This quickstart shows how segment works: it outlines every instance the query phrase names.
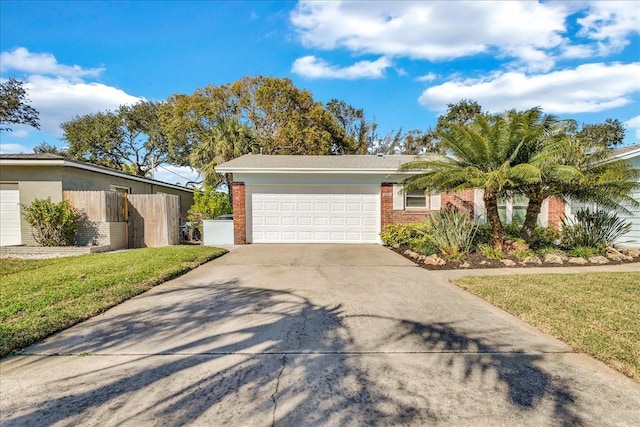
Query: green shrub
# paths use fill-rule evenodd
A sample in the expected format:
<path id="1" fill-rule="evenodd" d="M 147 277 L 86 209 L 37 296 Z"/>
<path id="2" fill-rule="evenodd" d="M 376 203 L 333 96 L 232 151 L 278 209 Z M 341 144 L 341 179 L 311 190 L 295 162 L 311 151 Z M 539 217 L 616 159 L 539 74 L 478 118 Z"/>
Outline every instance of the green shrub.
<path id="1" fill-rule="evenodd" d="M 210 186 L 206 186 L 203 190 L 196 189 L 194 192 L 194 201 L 189 211 L 191 215 L 196 216 L 201 220 L 208 220 L 213 219 L 219 216 L 232 213 L 232 206 L 227 193 L 219 192 Z"/>
<path id="2" fill-rule="evenodd" d="M 504 258 L 504 253 L 500 250 L 493 248 L 493 246 L 489 244 L 482 244 L 478 246 L 477 251 L 484 256 L 491 259 L 495 259 L 499 260 Z"/>
<path id="3" fill-rule="evenodd" d="M 424 240 L 428 229 L 427 223 L 410 223 L 408 224 L 391 224 L 387 225 L 384 231 L 380 233 L 383 244 L 390 246 L 398 244 L 401 245 L 409 245 L 410 242 Z"/>
<path id="4" fill-rule="evenodd" d="M 559 241 L 560 235 L 559 231 L 552 227 L 538 227 L 540 226 L 534 228 L 531 240 L 529 244 L 532 249 L 537 249 L 554 246 Z"/>
<path id="5" fill-rule="evenodd" d="M 437 249 L 431 241 L 426 237 L 416 239 L 412 239 L 406 244 L 410 249 L 420 254 L 428 256 L 437 253 Z"/>
<path id="6" fill-rule="evenodd" d="M 516 257 L 523 262 L 526 258 L 531 257 L 536 257 L 536 253 L 529 249 L 527 250 L 519 250 L 510 252 L 510 254 Z"/>
<path id="7" fill-rule="evenodd" d="M 196 189 L 194 192 L 194 201 L 185 218 L 185 227 L 187 240 L 192 241 L 200 241 L 202 234 L 202 221 L 213 219 L 219 216 L 232 213 L 232 206 L 227 193 L 219 192 L 210 186 L 206 186 L 203 190 Z"/>
<path id="8" fill-rule="evenodd" d="M 82 214 L 71 206 L 70 202 L 65 200 L 58 203 L 53 203 L 49 197 L 48 199 L 36 199 L 24 208 L 25 212 L 24 218 L 32 227 L 33 236 L 37 243 L 43 246 L 65 246 L 72 245 L 76 233 L 79 226 L 79 222 L 82 218 Z"/>
<path id="9" fill-rule="evenodd" d="M 473 242 L 477 227 L 473 220 L 465 213 L 454 210 L 447 209 L 439 212 L 428 217 L 426 222 L 429 226 L 428 238 L 442 255 L 448 256 L 469 253 Z"/>
<path id="10" fill-rule="evenodd" d="M 485 245 L 491 245 L 492 241 L 492 229 L 491 224 L 488 223 L 476 225 L 476 232 L 474 236 L 473 247 L 479 251 L 480 246 Z"/>
<path id="11" fill-rule="evenodd" d="M 613 243 L 617 238 L 629 232 L 631 228 L 631 224 L 618 217 L 617 215 L 601 211 L 595 212 L 591 212 L 587 210 L 578 210 L 575 215 L 575 220 L 563 221 L 561 236 L 561 245 L 566 248 L 586 247 L 591 248 L 602 248 Z"/>
<path id="12" fill-rule="evenodd" d="M 578 246 L 570 250 L 570 252 L 573 256 L 585 258 L 589 258 L 594 256 L 603 255 L 605 251 L 602 247 L 598 248 L 594 247 Z"/>
<path id="13" fill-rule="evenodd" d="M 521 228 L 522 230 L 522 224 L 521 224 L 517 222 L 511 222 L 513 223 L 506 224 L 504 227 L 506 233 L 509 240 L 519 239 Z"/>

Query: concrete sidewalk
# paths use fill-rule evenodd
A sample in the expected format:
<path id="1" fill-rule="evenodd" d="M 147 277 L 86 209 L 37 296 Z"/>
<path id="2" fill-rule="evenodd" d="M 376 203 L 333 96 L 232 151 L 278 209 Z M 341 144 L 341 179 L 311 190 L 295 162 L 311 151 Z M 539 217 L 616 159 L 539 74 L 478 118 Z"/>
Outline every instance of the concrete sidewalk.
<path id="1" fill-rule="evenodd" d="M 315 245 L 253 245 L 237 248 L 220 258 L 27 349 L 28 354 L 0 361 L 0 422 L 4 425 L 395 425 L 563 425 L 640 426 L 640 385 L 591 358 L 574 352 L 567 346 L 448 282 L 462 274 L 489 274 L 534 273 L 533 269 L 484 270 L 460 272 L 427 271 L 381 246 Z M 608 271 L 639 266 L 596 267 Z M 553 268 L 552 273 L 572 270 Z"/>

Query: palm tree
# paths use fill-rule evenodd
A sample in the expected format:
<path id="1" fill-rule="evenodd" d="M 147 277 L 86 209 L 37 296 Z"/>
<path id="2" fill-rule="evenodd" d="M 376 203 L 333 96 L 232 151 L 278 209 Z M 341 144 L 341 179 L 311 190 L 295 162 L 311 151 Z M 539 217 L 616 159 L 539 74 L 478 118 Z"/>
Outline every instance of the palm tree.
<path id="1" fill-rule="evenodd" d="M 442 145 L 450 152 L 450 157 L 414 161 L 402 166 L 401 171 L 418 170 L 422 172 L 405 179 L 404 184 L 407 190 L 423 189 L 431 191 L 457 191 L 471 188 L 484 189 L 483 199 L 487 213 L 487 217 L 493 229 L 492 241 L 494 248 L 502 250 L 506 235 L 498 213 L 498 199 L 523 185 L 536 182 L 540 179 L 540 170 L 529 163 L 518 160 L 528 156 L 523 151 L 530 145 L 531 139 L 524 130 L 522 115 L 532 114 L 530 110 L 523 113 L 509 112 L 498 115 L 479 114 L 472 123 L 462 125 L 453 123 L 438 133 Z"/>
<path id="2" fill-rule="evenodd" d="M 223 177 L 214 170 L 217 165 L 248 153 L 252 150 L 254 139 L 250 130 L 236 119 L 219 119 L 215 125 L 201 134 L 199 144 L 194 148 L 189 157 L 190 163 L 193 167 L 198 169 L 204 176 L 204 181 L 206 185 L 210 185 L 216 187 L 224 182 L 227 186 L 230 200 L 232 196 L 232 178 L 229 174 Z"/>
<path id="3" fill-rule="evenodd" d="M 538 150 L 532 154 L 529 162 L 540 170 L 540 180 L 521 187 L 519 192 L 529 199 L 525 221 L 521 230 L 520 237 L 530 242 L 543 201 L 549 197 L 564 199 L 570 198 L 582 202 L 595 202 L 600 206 L 615 209 L 638 208 L 640 204 L 629 195 L 631 191 L 640 187 L 640 170 L 636 169 L 626 160 L 613 159 L 615 153 L 604 143 L 597 141 L 578 139 L 566 132 L 568 124 L 559 122 L 547 133 L 540 136 Z"/>

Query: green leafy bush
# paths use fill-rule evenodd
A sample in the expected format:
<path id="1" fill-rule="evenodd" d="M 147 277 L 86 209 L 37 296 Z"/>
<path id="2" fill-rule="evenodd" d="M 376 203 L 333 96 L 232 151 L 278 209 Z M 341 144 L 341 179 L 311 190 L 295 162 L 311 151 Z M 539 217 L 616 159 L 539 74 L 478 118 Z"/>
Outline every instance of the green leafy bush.
<path id="1" fill-rule="evenodd" d="M 517 222 L 511 222 L 513 223 L 506 224 L 504 227 L 506 233 L 509 240 L 519 239 L 521 228 L 522 230 L 522 224 L 521 224 Z"/>
<path id="2" fill-rule="evenodd" d="M 492 241 L 492 228 L 491 224 L 488 223 L 476 225 L 476 231 L 473 242 L 473 246 L 478 252 L 481 246 L 486 245 L 491 245 Z"/>
<path id="3" fill-rule="evenodd" d="M 33 228 L 33 236 L 37 243 L 43 246 L 65 246 L 72 245 L 82 216 L 82 214 L 71 206 L 70 202 L 65 200 L 58 203 L 53 203 L 50 198 L 47 199 L 36 199 L 24 208 L 25 212 L 24 218 Z"/>
<path id="4" fill-rule="evenodd" d="M 189 211 L 193 216 L 200 220 L 210 220 L 222 215 L 229 214 L 232 212 L 232 206 L 227 193 L 219 192 L 210 186 L 206 186 L 203 190 L 196 189 L 194 192 L 194 201 Z"/>
<path id="5" fill-rule="evenodd" d="M 185 218 L 186 240 L 193 241 L 197 241 L 201 239 L 202 233 L 202 221 L 213 219 L 219 216 L 232 213 L 232 206 L 227 193 L 219 192 L 210 186 L 206 186 L 203 190 L 196 189 L 194 192 L 194 201 Z"/>
<path id="6" fill-rule="evenodd" d="M 454 256 L 461 253 L 464 254 L 469 252 L 472 246 L 477 227 L 473 220 L 465 213 L 455 210 L 449 210 L 447 209 L 427 217 L 427 223 L 430 229 L 428 235 L 429 239 L 441 254 L 448 256 Z"/>
<path id="7" fill-rule="evenodd" d="M 396 244 L 403 245 L 408 245 L 411 241 L 424 239 L 428 230 L 428 226 L 424 223 L 410 223 L 408 224 L 391 224 L 387 225 L 384 231 L 379 234 L 384 245 L 391 246 Z"/>
<path id="8" fill-rule="evenodd" d="M 595 256 L 602 255 L 605 253 L 604 248 L 589 247 L 581 246 L 577 246 L 570 250 L 570 254 L 577 257 L 588 258 Z"/>
<path id="9" fill-rule="evenodd" d="M 531 257 L 537 257 L 536 253 L 533 251 L 529 249 L 525 250 L 521 250 L 511 251 L 510 254 L 516 257 L 521 261 L 523 261 L 528 258 Z"/>
<path id="10" fill-rule="evenodd" d="M 575 220 L 568 220 L 563 221 L 561 236 L 561 245 L 566 248 L 586 247 L 593 248 L 602 248 L 613 243 L 619 237 L 629 232 L 631 228 L 631 224 L 625 221 L 616 215 L 601 211 L 595 212 L 591 212 L 587 210 L 578 210 L 575 215 Z"/>
<path id="11" fill-rule="evenodd" d="M 531 240 L 529 244 L 532 249 L 537 249 L 554 246 L 559 241 L 560 235 L 559 231 L 552 227 L 538 227 L 540 226 L 534 228 L 532 235 Z"/>
<path id="12" fill-rule="evenodd" d="M 480 246 L 479 244 L 477 251 L 484 256 L 491 259 L 495 259 L 499 260 L 504 258 L 504 253 L 500 250 L 493 248 L 493 246 L 489 244 L 481 244 Z"/>

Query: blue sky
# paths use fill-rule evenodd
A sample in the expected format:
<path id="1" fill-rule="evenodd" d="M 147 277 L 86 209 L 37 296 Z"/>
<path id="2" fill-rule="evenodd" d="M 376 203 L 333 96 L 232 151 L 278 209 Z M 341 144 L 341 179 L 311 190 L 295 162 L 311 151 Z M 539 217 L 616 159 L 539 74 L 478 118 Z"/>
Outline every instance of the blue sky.
<path id="1" fill-rule="evenodd" d="M 382 134 L 392 130 L 428 129 L 449 104 L 464 98 L 477 100 L 490 111 L 541 106 L 545 112 L 591 124 L 615 117 L 628 125 L 627 145 L 640 141 L 640 1 L 497 2 L 406 2 L 319 2 L 216 1 L 178 2 L 0 1 L 0 78 L 24 78 L 33 106 L 40 111 L 41 131 L 20 127 L 0 134 L 1 152 L 26 152 L 42 141 L 61 146 L 59 124 L 76 116 L 109 109 L 141 99 L 162 100 L 175 93 L 192 93 L 196 88 L 233 82 L 244 76 L 264 75 L 291 78 L 297 86 L 311 91 L 318 100 L 340 99 L 365 110 L 370 119 L 375 119 Z M 162 170 L 157 177 L 174 182 L 179 178 Z M 189 171 L 170 168 L 174 172 L 187 176 Z"/>

